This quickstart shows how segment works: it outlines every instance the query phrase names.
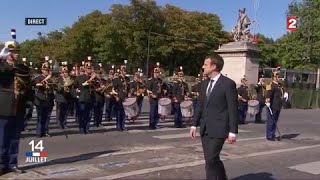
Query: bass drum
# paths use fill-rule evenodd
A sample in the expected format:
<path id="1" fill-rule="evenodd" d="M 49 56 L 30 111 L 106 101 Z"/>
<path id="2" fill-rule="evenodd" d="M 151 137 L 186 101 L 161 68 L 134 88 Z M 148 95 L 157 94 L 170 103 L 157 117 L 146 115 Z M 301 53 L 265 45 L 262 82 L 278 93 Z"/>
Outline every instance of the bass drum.
<path id="1" fill-rule="evenodd" d="M 122 103 L 124 108 L 125 114 L 129 119 L 130 119 L 137 116 L 139 111 L 139 108 L 137 103 L 136 98 L 126 98 L 124 102 Z"/>
<path id="2" fill-rule="evenodd" d="M 160 98 L 158 102 L 158 114 L 162 115 L 163 116 L 169 116 L 171 113 L 172 109 L 171 100 L 168 98 Z"/>
<path id="3" fill-rule="evenodd" d="M 251 100 L 249 101 L 248 102 L 248 111 L 247 111 L 249 115 L 253 116 L 257 114 L 258 114 L 259 110 L 259 101 L 255 100 Z"/>
<path id="4" fill-rule="evenodd" d="M 187 100 L 180 103 L 181 112 L 183 117 L 189 118 L 193 117 L 194 113 L 193 102 L 191 100 Z"/>

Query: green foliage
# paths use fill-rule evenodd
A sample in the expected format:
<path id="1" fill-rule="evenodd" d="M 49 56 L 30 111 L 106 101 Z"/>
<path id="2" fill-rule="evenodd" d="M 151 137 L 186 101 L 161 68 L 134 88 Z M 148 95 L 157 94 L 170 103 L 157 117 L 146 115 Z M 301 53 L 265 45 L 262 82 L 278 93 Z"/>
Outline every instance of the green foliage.
<path id="1" fill-rule="evenodd" d="M 230 38 L 228 33 L 222 31 L 222 25 L 218 15 L 212 14 L 186 11 L 182 9 L 169 5 L 163 7 L 157 6 L 156 1 L 148 0 L 144 1 L 140 0 L 131 0 L 130 5 L 114 4 L 109 13 L 104 14 L 99 11 L 94 11 L 87 15 L 82 17 L 70 27 L 66 27 L 60 31 L 52 31 L 43 36 L 33 40 L 28 40 L 22 43 L 22 48 L 21 55 L 39 64 L 43 59 L 47 55 L 60 61 L 68 61 L 71 63 L 79 63 L 84 60 L 87 56 L 92 56 L 94 61 L 109 65 L 114 64 L 118 65 L 123 64 L 123 60 L 127 58 L 129 70 L 134 71 L 139 67 L 145 70 L 147 67 L 146 62 L 147 58 L 148 40 L 150 37 L 150 66 L 160 61 L 162 67 L 172 73 L 178 66 L 183 66 L 186 74 L 191 74 L 196 75 L 199 71 L 204 56 L 209 52 L 214 50 L 221 43 L 228 42 Z"/>
<path id="2" fill-rule="evenodd" d="M 289 32 L 276 40 L 271 39 L 259 34 L 259 45 L 262 51 L 262 59 L 260 63 L 263 66 L 268 66 L 275 67 L 276 65 L 280 65 L 283 67 L 291 69 L 297 69 L 314 70 L 319 67 L 320 61 L 320 19 L 320 0 L 301 0 L 303 1 L 291 3 L 288 8 L 287 16 L 298 16 L 298 29 L 295 31 Z"/>
<path id="3" fill-rule="evenodd" d="M 187 11 L 171 5 L 159 6 L 152 0 L 131 0 L 130 5 L 114 4 L 111 8 L 109 12 L 105 14 L 96 10 L 82 17 L 76 22 L 70 26 L 58 31 L 53 31 L 41 36 L 37 39 L 24 41 L 21 45 L 21 56 L 26 57 L 30 60 L 39 65 L 46 55 L 54 59 L 61 61 L 68 61 L 71 63 L 79 63 L 91 55 L 94 61 L 109 65 L 113 64 L 118 65 L 123 64 L 123 60 L 127 59 L 129 71 L 132 73 L 139 67 L 145 71 L 147 67 L 146 61 L 148 57 L 148 40 L 150 40 L 150 67 L 159 61 L 166 71 L 171 73 L 180 66 L 184 67 L 185 74 L 194 75 L 198 74 L 203 61 L 203 57 L 207 54 L 214 51 L 220 44 L 227 43 L 232 39 L 229 33 L 222 30 L 222 26 L 220 18 L 215 14 L 192 11 Z M 320 14 L 319 1 L 305 0 L 289 7 L 289 14 L 295 15 L 299 17 L 299 27 L 297 31 L 291 32 L 276 40 L 271 39 L 259 34 L 259 45 L 262 50 L 261 66 L 274 66 L 278 64 L 288 68 L 312 69 L 316 68 L 320 55 L 320 27 L 319 18 Z"/>

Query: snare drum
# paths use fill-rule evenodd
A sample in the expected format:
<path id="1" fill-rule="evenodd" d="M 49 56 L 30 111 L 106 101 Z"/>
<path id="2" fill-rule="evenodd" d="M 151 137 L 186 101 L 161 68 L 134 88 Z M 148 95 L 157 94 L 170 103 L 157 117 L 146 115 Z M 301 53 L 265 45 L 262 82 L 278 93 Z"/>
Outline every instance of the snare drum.
<path id="1" fill-rule="evenodd" d="M 257 100 L 252 100 L 248 101 L 248 114 L 252 116 L 256 115 L 257 113 L 258 115 L 259 109 L 259 101 Z"/>
<path id="2" fill-rule="evenodd" d="M 158 102 L 158 114 L 162 115 L 163 116 L 169 116 L 171 113 L 172 109 L 171 100 L 168 98 L 160 98 Z"/>
<path id="3" fill-rule="evenodd" d="M 138 115 L 139 109 L 136 99 L 137 98 L 126 98 L 123 103 L 122 102 L 124 108 L 125 114 L 130 120 L 132 117 L 136 117 Z"/>
<path id="4" fill-rule="evenodd" d="M 188 118 L 193 117 L 194 112 L 193 103 L 191 100 L 187 100 L 182 102 L 181 101 L 180 105 L 182 116 Z"/>

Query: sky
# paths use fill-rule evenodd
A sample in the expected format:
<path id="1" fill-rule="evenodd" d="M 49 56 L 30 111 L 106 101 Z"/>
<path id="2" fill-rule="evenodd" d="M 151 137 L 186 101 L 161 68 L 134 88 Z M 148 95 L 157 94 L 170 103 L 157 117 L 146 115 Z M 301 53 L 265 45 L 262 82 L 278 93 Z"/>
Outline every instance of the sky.
<path id="1" fill-rule="evenodd" d="M 0 9 L 0 42 L 11 40 L 10 29 L 15 28 L 17 32 L 17 41 L 21 42 L 27 39 L 37 38 L 37 33 L 39 32 L 46 33 L 55 30 L 59 30 L 67 26 L 70 26 L 77 21 L 79 17 L 83 16 L 95 10 L 99 10 L 104 13 L 108 13 L 112 4 L 129 4 L 130 0 L 1 0 Z M 191 11 L 197 11 L 217 14 L 220 18 L 225 31 L 231 31 L 236 22 L 239 8 L 246 8 L 247 10 L 248 17 L 256 22 L 253 27 L 253 32 L 263 34 L 268 37 L 275 39 L 280 37 L 286 33 L 286 18 L 285 14 L 288 8 L 288 5 L 294 0 L 157 0 L 157 4 L 161 6 L 168 4 L 174 5 L 183 9 Z M 25 17 L 46 17 L 48 24 L 45 26 L 25 26 Z"/>

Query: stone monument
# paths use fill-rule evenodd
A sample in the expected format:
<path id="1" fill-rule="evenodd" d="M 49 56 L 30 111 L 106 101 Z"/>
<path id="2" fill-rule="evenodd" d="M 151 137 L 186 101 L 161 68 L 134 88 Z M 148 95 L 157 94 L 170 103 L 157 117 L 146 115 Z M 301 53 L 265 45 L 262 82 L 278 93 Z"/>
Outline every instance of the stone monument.
<path id="1" fill-rule="evenodd" d="M 239 81 L 245 76 L 249 84 L 256 84 L 258 80 L 259 67 L 259 63 L 261 51 L 258 46 L 252 43 L 253 37 L 250 33 L 249 27 L 252 23 L 245 13 L 245 9 L 239 9 L 239 16 L 236 24 L 232 31 L 233 38 L 235 42 L 231 42 L 226 44 L 221 45 L 218 50 L 214 51 L 224 58 L 224 67 L 221 73 L 225 75 L 235 81 L 238 86 L 241 82 Z"/>

